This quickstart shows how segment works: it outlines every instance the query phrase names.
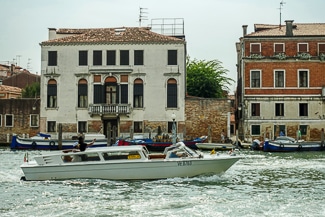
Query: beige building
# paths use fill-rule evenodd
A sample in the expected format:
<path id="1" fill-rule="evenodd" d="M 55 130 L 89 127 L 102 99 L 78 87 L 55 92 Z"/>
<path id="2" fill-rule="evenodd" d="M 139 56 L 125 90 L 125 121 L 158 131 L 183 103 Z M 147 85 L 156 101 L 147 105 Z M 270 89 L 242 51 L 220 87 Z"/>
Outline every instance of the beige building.
<path id="1" fill-rule="evenodd" d="M 102 132 L 109 137 L 129 135 L 131 129 L 136 133 L 147 133 L 156 129 L 160 126 L 164 132 L 170 132 L 173 112 L 176 116 L 178 132 L 182 132 L 185 125 L 185 118 L 184 109 L 185 105 L 186 65 L 186 43 L 183 37 L 175 37 L 163 35 L 152 32 L 150 28 L 136 27 L 123 27 L 119 28 L 83 29 L 49 29 L 49 39 L 41 43 L 41 90 L 40 130 L 55 135 L 58 131 L 58 123 L 62 124 L 64 136 L 69 137 L 78 132 Z"/>

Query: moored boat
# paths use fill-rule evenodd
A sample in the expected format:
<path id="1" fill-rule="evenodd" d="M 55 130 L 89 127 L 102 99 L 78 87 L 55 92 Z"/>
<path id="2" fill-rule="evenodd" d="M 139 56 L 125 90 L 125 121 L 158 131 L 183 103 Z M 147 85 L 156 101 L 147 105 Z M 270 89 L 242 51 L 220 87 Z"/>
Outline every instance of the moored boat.
<path id="1" fill-rule="evenodd" d="M 68 150 L 52 152 L 37 156 L 31 161 L 27 160 L 20 166 L 25 176 L 21 179 L 28 180 L 57 180 L 87 178 L 117 180 L 136 180 L 159 179 L 178 177 L 191 177 L 209 174 L 220 174 L 227 170 L 241 158 L 240 156 L 205 154 L 192 150 L 186 146 L 181 142 L 169 147 L 161 154 L 150 154 L 145 146 L 138 145 L 126 146 L 116 146 L 88 149 L 83 152 L 76 152 Z"/>
<path id="2" fill-rule="evenodd" d="M 223 143 L 196 143 L 196 145 L 198 149 L 207 150 L 230 150 L 234 148 L 235 146 L 230 143 L 227 144 Z"/>
<path id="3" fill-rule="evenodd" d="M 27 149 L 48 150 L 57 150 L 58 148 L 58 139 L 52 139 L 50 135 L 46 134 L 38 134 L 37 136 L 29 138 L 22 138 L 16 135 L 13 135 L 12 140 L 10 147 L 12 149 Z M 85 142 L 88 143 L 92 141 L 92 140 L 96 138 L 96 139 L 95 143 L 90 147 L 103 147 L 107 146 L 107 140 L 103 134 L 85 134 Z M 70 140 L 62 140 L 62 149 L 72 149 L 74 146 L 78 141 L 77 139 L 72 139 Z"/>
<path id="4" fill-rule="evenodd" d="M 272 141 L 267 141 L 269 140 L 264 141 L 263 151 L 272 152 L 284 152 L 305 151 L 321 151 L 325 150 L 325 147 L 323 143 L 319 142 L 307 142 L 302 140 L 298 140 L 298 141 L 291 137 L 283 136 L 281 136 L 276 138 L 276 139 Z"/>

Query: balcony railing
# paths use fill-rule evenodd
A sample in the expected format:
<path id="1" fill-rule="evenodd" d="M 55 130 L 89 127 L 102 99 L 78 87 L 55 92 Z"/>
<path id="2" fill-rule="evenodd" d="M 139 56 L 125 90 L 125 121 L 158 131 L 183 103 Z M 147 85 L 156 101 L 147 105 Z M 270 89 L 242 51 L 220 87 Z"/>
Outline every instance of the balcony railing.
<path id="1" fill-rule="evenodd" d="M 97 114 L 101 115 L 102 114 L 129 114 L 130 112 L 130 107 L 132 107 L 128 104 L 91 104 L 90 103 L 88 112 L 92 115 Z"/>

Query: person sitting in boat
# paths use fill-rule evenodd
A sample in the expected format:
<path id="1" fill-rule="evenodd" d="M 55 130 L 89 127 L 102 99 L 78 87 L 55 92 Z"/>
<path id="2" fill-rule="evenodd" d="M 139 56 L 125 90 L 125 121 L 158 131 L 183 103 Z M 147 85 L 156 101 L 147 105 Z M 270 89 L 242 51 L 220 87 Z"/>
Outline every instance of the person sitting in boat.
<path id="1" fill-rule="evenodd" d="M 284 132 L 281 130 L 279 136 L 285 136 Z"/>
<path id="2" fill-rule="evenodd" d="M 87 148 L 88 147 L 93 145 L 96 140 L 96 138 L 91 142 L 87 144 L 87 143 L 84 142 L 84 138 L 81 136 L 78 138 L 79 142 L 79 147 L 80 151 L 85 151 Z"/>

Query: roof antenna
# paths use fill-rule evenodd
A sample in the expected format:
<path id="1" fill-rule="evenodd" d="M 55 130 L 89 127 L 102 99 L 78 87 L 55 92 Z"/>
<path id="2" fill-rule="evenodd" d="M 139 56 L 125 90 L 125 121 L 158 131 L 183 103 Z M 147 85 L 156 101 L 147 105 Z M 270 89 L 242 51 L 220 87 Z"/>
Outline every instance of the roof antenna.
<path id="1" fill-rule="evenodd" d="M 281 29 L 281 24 L 282 12 L 281 14 L 283 6 L 283 5 L 287 3 L 282 0 L 280 3 L 280 8 L 278 8 L 280 11 L 280 22 L 279 26 Z"/>
<path id="2" fill-rule="evenodd" d="M 139 26 L 140 28 L 143 20 L 148 20 L 148 17 L 145 15 L 149 13 L 144 10 L 148 10 L 148 8 L 144 8 L 140 7 L 139 10 L 139 22 L 138 20 L 139 24 Z"/>

